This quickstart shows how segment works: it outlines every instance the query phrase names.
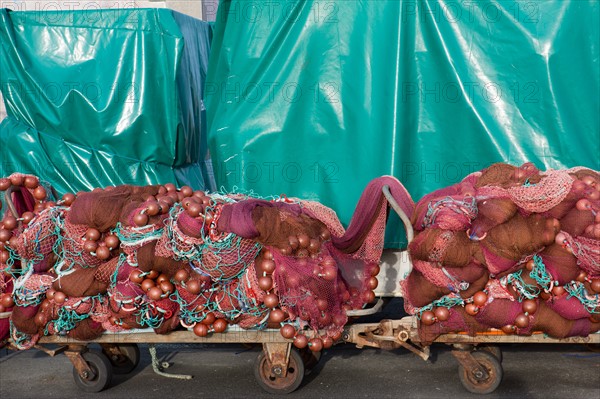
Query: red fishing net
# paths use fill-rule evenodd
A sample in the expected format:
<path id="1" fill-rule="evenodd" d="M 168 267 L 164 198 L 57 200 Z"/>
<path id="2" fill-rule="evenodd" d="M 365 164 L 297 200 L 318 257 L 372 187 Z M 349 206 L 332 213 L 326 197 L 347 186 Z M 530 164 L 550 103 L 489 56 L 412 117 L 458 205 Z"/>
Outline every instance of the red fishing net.
<path id="1" fill-rule="evenodd" d="M 14 231 L 18 244 L 3 264 L 27 265 L 20 273 L 16 298 L 23 298 L 16 313 L 13 334 L 17 347 L 28 348 L 42 334 L 63 334 L 80 339 L 93 339 L 103 331 L 123 331 L 133 328 L 151 328 L 158 333 L 167 333 L 181 325 L 201 336 L 226 329 L 227 323 L 237 323 L 240 327 L 258 329 L 291 324 L 298 335 L 306 330 L 321 331 L 324 336 L 338 338 L 347 319 L 344 311 L 362 307 L 373 300 L 379 261 L 382 251 L 388 207 L 381 190 L 386 184 L 405 213 L 411 215 L 415 204 L 396 178 L 384 177 L 370 183 L 360 200 L 350 226 L 345 230 L 332 210 L 318 203 L 282 197 L 274 200 L 257 199 L 244 195 L 209 194 L 184 187 L 178 190 L 172 185 L 143 187 L 120 186 L 69 196 L 58 205 L 35 210 L 37 216 L 26 225 L 19 225 Z"/>
<path id="2" fill-rule="evenodd" d="M 215 281 L 226 280 L 239 276 L 244 269 L 253 262 L 260 248 L 255 241 L 238 237 L 229 237 L 232 242 L 228 241 L 222 242 L 213 242 L 207 241 L 201 253 L 200 259 L 193 261 L 192 266 L 197 270 L 204 274 L 210 275 Z"/>
<path id="3" fill-rule="evenodd" d="M 274 258 L 277 268 L 273 275 L 280 301 L 281 308 L 293 318 L 297 317 L 313 326 L 322 329 L 339 329 L 345 324 L 347 319 L 339 293 L 344 290 L 341 277 L 334 272 L 328 275 L 324 275 L 325 258 L 319 259 L 306 258 L 296 259 L 275 254 Z M 327 256 L 326 251 L 322 250 L 322 255 Z"/>
<path id="4" fill-rule="evenodd" d="M 412 219 L 415 230 L 419 231 L 409 248 L 414 270 L 401 284 L 407 312 L 419 316 L 421 338 L 429 343 L 440 334 L 456 330 L 456 326 L 451 326 L 444 311 L 438 316 L 433 312 L 440 307 L 450 309 L 450 318 L 460 325 L 462 321 L 467 332 L 479 331 L 480 327 L 501 329 L 507 333 L 525 335 L 540 331 L 557 338 L 597 331 L 600 312 L 600 206 L 598 202 L 600 179 L 598 172 L 583 168 L 568 170 L 541 172 L 530 163 L 517 167 L 504 164 L 495 164 L 453 186 L 430 193 L 418 202 Z M 469 330 L 470 319 L 475 320 L 477 328 Z M 469 199 L 475 207 L 468 207 Z M 455 311 L 464 316 L 459 319 Z M 574 321 L 586 319 L 576 325 Z"/>

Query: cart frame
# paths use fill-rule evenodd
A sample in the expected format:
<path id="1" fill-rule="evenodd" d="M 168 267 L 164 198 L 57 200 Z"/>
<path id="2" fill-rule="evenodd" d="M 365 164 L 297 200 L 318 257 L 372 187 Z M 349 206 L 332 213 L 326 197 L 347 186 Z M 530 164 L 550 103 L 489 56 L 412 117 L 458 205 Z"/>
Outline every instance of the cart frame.
<path id="1" fill-rule="evenodd" d="M 139 350 L 137 344 L 149 344 L 154 371 L 167 377 L 188 379 L 192 376 L 166 374 L 163 370 L 168 367 L 168 363 L 159 364 L 154 345 L 182 343 L 213 344 L 228 343 L 262 344 L 262 350 L 255 365 L 255 375 L 262 388 L 271 393 L 291 393 L 301 384 L 305 370 L 317 363 L 321 352 L 310 352 L 307 348 L 299 352 L 292 346 L 294 340 L 283 338 L 277 329 L 255 330 L 245 330 L 230 325 L 228 331 L 199 338 L 190 331 L 174 331 L 161 336 L 150 330 L 135 330 L 118 333 L 106 333 L 91 341 L 80 341 L 61 336 L 43 336 L 35 347 L 52 356 L 63 352 L 72 363 L 75 382 L 86 392 L 98 392 L 108 387 L 113 371 L 123 373 L 131 372 L 139 362 Z M 498 329 L 471 335 L 464 333 L 444 334 L 435 339 L 433 343 L 443 343 L 453 346 L 452 353 L 459 363 L 459 376 L 466 389 L 475 393 L 491 393 L 500 384 L 502 377 L 501 352 L 498 344 L 518 343 L 537 344 L 600 344 L 600 332 L 584 337 L 573 337 L 557 340 L 538 332 L 530 336 L 507 335 Z M 400 319 L 382 320 L 377 323 L 360 323 L 346 325 L 340 342 L 355 344 L 357 348 L 370 347 L 384 349 L 405 348 L 424 360 L 429 360 L 431 346 L 422 344 L 418 335 L 417 316 L 408 316 Z M 396 262 L 386 265 L 386 270 L 394 270 L 395 281 L 390 285 L 385 276 L 384 267 L 378 276 L 380 287 L 375 293 L 381 297 L 401 297 L 397 283 L 413 269 L 407 251 L 394 252 Z M 410 220 L 392 197 L 388 186 L 384 186 L 382 193 L 403 222 L 408 242 L 412 241 L 414 233 Z M 378 313 L 384 302 L 380 299 L 372 308 L 347 311 L 348 317 L 356 317 Z M 10 196 L 13 190 L 12 186 L 4 194 L 9 211 L 18 217 Z M 88 344 L 100 344 L 102 352 L 89 351 Z M 49 350 L 45 345 L 58 344 L 58 349 Z M 308 338 L 316 336 L 316 332 L 304 331 Z M 0 316 L 9 317 L 7 313 Z"/>

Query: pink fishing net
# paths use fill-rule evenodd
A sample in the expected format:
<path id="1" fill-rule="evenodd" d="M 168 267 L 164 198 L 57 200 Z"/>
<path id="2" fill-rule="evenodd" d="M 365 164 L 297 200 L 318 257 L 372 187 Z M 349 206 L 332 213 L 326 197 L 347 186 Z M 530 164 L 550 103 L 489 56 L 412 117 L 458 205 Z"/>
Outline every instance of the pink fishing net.
<path id="1" fill-rule="evenodd" d="M 80 339 L 92 339 L 103 331 L 119 332 L 135 328 L 150 328 L 161 335 L 181 326 L 201 334 L 223 331 L 223 321 L 254 329 L 292 324 L 298 335 L 310 330 L 338 339 L 347 320 L 345 310 L 361 308 L 374 299 L 373 287 L 383 247 L 385 228 L 389 207 L 381 191 L 386 185 L 407 216 L 411 216 L 415 204 L 401 184 L 393 177 L 383 177 L 370 183 L 361 197 L 348 229 L 344 229 L 334 211 L 316 202 L 282 197 L 270 201 L 239 194 L 211 194 L 167 185 L 142 187 L 122 186 L 78 194 L 73 203 L 38 209 L 31 223 L 15 230 L 19 244 L 5 264 L 27 266 L 18 273 L 18 288 L 14 295 L 22 306 L 18 314 L 32 313 L 13 329 L 12 334 L 18 347 L 29 348 L 41 334 L 61 334 Z M 207 328 L 195 328 L 200 322 Z"/>
<path id="2" fill-rule="evenodd" d="M 595 234 L 598 223 L 600 173 L 583 168 L 542 172 L 529 163 L 518 167 L 504 164 L 495 164 L 453 186 L 441 189 L 427 195 L 418 203 L 412 220 L 417 234 L 409 248 L 414 270 L 401 284 L 406 312 L 419 316 L 421 337 L 427 342 L 452 329 L 432 315 L 432 311 L 441 306 L 459 310 L 466 329 L 471 320 L 485 328 L 494 328 L 525 336 L 537 330 L 558 338 L 598 331 L 597 319 L 600 315 L 600 293 L 593 291 L 600 281 L 600 237 Z M 454 267 L 454 274 L 447 271 L 457 259 L 472 266 Z M 488 279 L 485 285 L 478 289 L 476 279 Z M 476 205 L 475 209 L 465 206 L 471 197 Z M 462 300 L 457 300 L 450 292 L 460 293 Z M 455 273 L 469 268 L 471 274 Z M 457 315 L 451 312 L 451 319 Z"/>
<path id="3" fill-rule="evenodd" d="M 346 322 L 347 318 L 343 308 L 340 293 L 344 289 L 341 276 L 328 276 L 326 280 L 323 275 L 322 264 L 319 260 L 310 258 L 294 259 L 275 253 L 275 261 L 277 268 L 273 275 L 280 300 L 280 307 L 293 318 L 297 317 L 315 327 L 315 328 L 336 331 L 340 330 Z"/>

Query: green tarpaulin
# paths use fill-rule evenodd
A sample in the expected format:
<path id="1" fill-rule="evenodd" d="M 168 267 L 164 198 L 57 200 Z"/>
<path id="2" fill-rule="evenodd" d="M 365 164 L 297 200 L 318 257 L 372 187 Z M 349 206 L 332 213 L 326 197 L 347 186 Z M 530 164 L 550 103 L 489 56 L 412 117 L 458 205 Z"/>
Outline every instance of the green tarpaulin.
<path id="1" fill-rule="evenodd" d="M 600 4 L 596 1 L 379 1 L 315 1 L 222 0 L 216 22 L 206 86 L 210 150 L 218 183 L 228 189 L 252 190 L 261 195 L 281 194 L 316 199 L 335 209 L 343 222 L 347 224 L 361 192 L 369 180 L 382 175 L 395 175 L 405 184 L 415 199 L 437 188 L 454 183 L 471 172 L 500 161 L 518 164 L 531 161 L 541 168 L 560 168 L 581 165 L 600 170 Z M 400 228 L 388 231 L 387 246 L 401 246 Z"/>
<path id="2" fill-rule="evenodd" d="M 123 9 L 64 12 L 12 12 L 0 9 L 0 84 L 9 117 L 0 125 L 0 175 L 7 175 L 15 171 L 33 173 L 50 182 L 59 192 L 72 191 L 122 183 L 141 184 L 175 182 L 201 188 L 208 185 L 210 177 L 206 162 L 208 155 L 206 138 L 205 113 L 202 99 L 210 46 L 210 29 L 208 24 L 166 9 Z"/>

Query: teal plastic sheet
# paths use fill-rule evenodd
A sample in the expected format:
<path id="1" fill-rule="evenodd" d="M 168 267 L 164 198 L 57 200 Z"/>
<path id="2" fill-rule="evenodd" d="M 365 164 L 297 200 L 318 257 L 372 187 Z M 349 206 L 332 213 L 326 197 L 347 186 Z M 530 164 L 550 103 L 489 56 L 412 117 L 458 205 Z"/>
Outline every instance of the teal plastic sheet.
<path id="1" fill-rule="evenodd" d="M 433 190 L 457 182 L 471 172 L 501 161 L 519 165 L 530 160 L 543 169 L 581 165 L 600 170 L 600 31 L 599 1 L 352 1 L 249 1 L 222 0 L 214 28 L 213 45 L 206 88 L 210 147 L 217 183 L 229 189 L 252 190 L 262 195 L 279 194 L 317 199 L 336 210 L 343 223 L 348 224 L 357 200 L 369 180 L 382 175 L 394 175 L 404 183 L 415 200 Z M 402 246 L 402 236 L 395 220 L 387 236 L 387 246 Z"/>
<path id="2" fill-rule="evenodd" d="M 1 88 L 9 117 L 0 125 L 1 176 L 17 171 L 36 174 L 56 187 L 59 192 L 72 191 L 121 183 L 142 184 L 174 182 L 180 185 L 188 184 L 196 188 L 210 187 L 210 177 L 203 92 L 210 48 L 210 26 L 206 23 L 166 9 L 102 10 L 46 12 L 15 12 L 0 10 L 0 48 Z"/>

